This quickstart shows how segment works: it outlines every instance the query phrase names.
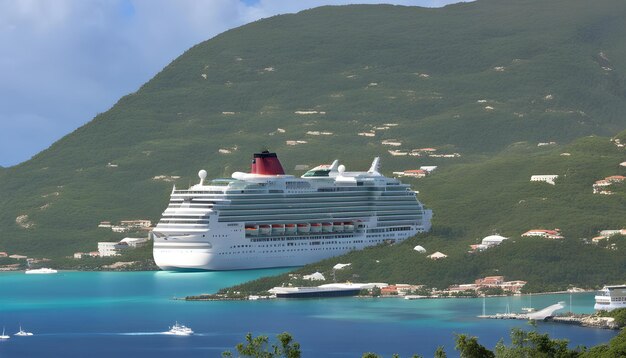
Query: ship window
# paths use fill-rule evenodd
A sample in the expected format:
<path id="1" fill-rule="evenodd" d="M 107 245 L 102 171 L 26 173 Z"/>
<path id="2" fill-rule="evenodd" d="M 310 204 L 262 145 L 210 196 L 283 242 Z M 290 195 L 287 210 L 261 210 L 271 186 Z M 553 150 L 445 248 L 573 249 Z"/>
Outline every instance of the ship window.
<path id="1" fill-rule="evenodd" d="M 328 169 L 324 170 L 311 170 L 306 172 L 303 176 L 304 177 L 328 177 L 330 172 L 330 170 L 326 170 Z"/>

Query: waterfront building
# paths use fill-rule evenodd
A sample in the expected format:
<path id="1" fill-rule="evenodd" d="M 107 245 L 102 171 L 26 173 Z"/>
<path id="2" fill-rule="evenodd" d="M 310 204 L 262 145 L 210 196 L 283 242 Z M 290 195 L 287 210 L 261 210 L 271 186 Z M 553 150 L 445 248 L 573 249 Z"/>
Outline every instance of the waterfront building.
<path id="1" fill-rule="evenodd" d="M 493 287 L 501 285 L 504 281 L 504 276 L 488 276 L 486 277 L 477 279 L 475 282 L 476 285 L 482 287 Z"/>

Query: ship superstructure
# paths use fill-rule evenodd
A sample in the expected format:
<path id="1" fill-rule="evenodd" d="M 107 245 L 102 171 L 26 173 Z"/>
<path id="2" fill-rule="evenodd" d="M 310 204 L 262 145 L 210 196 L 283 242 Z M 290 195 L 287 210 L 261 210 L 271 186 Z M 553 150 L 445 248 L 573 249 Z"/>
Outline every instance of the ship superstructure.
<path id="1" fill-rule="evenodd" d="M 299 178 L 285 174 L 276 154 L 265 151 L 254 155 L 250 173 L 236 172 L 228 179 L 216 179 L 206 184 L 206 170 L 199 171 L 200 182 L 186 190 L 173 189 L 169 204 L 153 233 L 155 263 L 164 270 L 228 270 L 296 266 L 302 265 L 381 243 L 394 243 L 430 229 L 431 211 L 424 208 L 408 185 L 394 178 L 388 178 L 379 173 L 379 158 L 375 158 L 369 170 L 365 172 L 348 172 L 336 159 L 332 164 L 315 167 Z"/>
<path id="2" fill-rule="evenodd" d="M 594 309 L 597 311 L 603 310 L 604 311 L 610 311 L 619 308 L 626 308 L 626 285 L 608 285 L 603 287 L 598 293 L 595 297 L 595 302 Z"/>

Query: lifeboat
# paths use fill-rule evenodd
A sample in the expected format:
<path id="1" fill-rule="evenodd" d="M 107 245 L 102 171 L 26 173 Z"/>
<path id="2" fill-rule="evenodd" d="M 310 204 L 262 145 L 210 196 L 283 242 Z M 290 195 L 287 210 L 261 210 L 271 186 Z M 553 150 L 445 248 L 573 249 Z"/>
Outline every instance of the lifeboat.
<path id="1" fill-rule="evenodd" d="M 259 234 L 262 235 L 269 235 L 271 231 L 271 225 L 260 225 L 259 228 Z"/>
<path id="2" fill-rule="evenodd" d="M 307 223 L 299 223 L 301 224 L 297 224 L 297 229 L 298 233 L 309 233 L 311 230 L 311 226 Z"/>
<path id="3" fill-rule="evenodd" d="M 246 236 L 257 236 L 259 233 L 259 227 L 255 225 L 246 225 L 245 230 Z"/>
<path id="4" fill-rule="evenodd" d="M 272 234 L 275 235 L 280 235 L 285 233 L 285 225 L 283 224 L 272 224 Z"/>
<path id="5" fill-rule="evenodd" d="M 325 222 L 325 223 L 322 224 L 322 232 L 332 232 L 333 230 L 333 225 L 334 224 Z"/>
<path id="6" fill-rule="evenodd" d="M 312 223 L 310 226 L 310 232 L 313 233 L 318 233 L 322 231 L 322 224 L 320 223 Z"/>
<path id="7" fill-rule="evenodd" d="M 336 232 L 343 232 L 344 230 L 344 226 L 343 222 L 334 222 L 333 225 L 333 231 Z"/>
<path id="8" fill-rule="evenodd" d="M 295 234 L 297 229 L 296 224 L 286 224 L 285 227 L 285 234 L 287 235 L 291 235 Z"/>
<path id="9" fill-rule="evenodd" d="M 346 232 L 350 232 L 354 231 L 354 226 L 353 222 L 344 222 L 344 231 Z"/>

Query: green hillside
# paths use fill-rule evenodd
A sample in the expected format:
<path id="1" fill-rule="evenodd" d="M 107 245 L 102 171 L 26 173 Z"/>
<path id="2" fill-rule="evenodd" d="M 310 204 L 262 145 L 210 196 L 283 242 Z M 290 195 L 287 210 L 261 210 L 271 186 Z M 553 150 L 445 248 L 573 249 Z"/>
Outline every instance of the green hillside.
<path id="1" fill-rule="evenodd" d="M 624 237 L 611 238 L 597 245 L 590 243 L 600 230 L 626 228 L 626 185 L 612 185 L 613 195 L 592 194 L 592 185 L 596 180 L 615 174 L 626 175 L 626 168 L 618 166 L 626 155 L 624 148 L 618 148 L 605 137 L 588 137 L 576 141 L 570 145 L 544 149 L 517 143 L 499 155 L 478 163 L 455 165 L 414 182 L 414 186 L 420 189 L 426 202 L 431 202 L 434 213 L 432 232 L 392 246 L 385 245 L 356 252 L 302 267 L 294 273 L 309 274 L 318 271 L 332 278 L 332 267 L 338 263 L 351 263 L 350 268 L 335 272 L 338 281 L 381 282 L 421 284 L 442 288 L 452 284 L 468 283 L 487 275 L 503 275 L 512 280 L 528 280 L 527 291 L 564 290 L 571 284 L 588 288 L 608 283 L 622 283 L 624 279 L 626 241 Z M 289 274 L 284 274 L 236 287 L 236 291 L 261 291 L 290 281 Z M 482 238 L 496 232 L 510 239 L 500 246 L 478 253 L 468 253 L 470 244 L 480 243 Z M 538 238 L 521 238 L 522 233 L 535 228 L 553 229 L 560 228 L 566 240 L 550 240 Z M 528 181 L 532 174 L 560 174 L 555 185 Z M 447 254 L 448 258 L 438 261 L 429 260 L 426 256 L 437 251 Z M 417 253 L 413 249 L 417 244 L 426 248 L 427 254 Z M 609 249 L 614 242 L 616 250 Z"/>
<path id="2" fill-rule="evenodd" d="M 599 198 L 589 196 L 557 197 L 573 186 L 589 188 L 593 181 L 614 173 L 606 167 L 602 151 L 592 158 L 574 156 L 554 162 L 536 146 L 538 142 L 557 142 L 560 146 L 587 135 L 612 136 L 626 127 L 626 21 L 626 3 L 619 0 L 584 1 L 580 0 L 481 0 L 437 9 L 383 5 L 323 7 L 291 15 L 277 16 L 234 29 L 189 49 L 136 92 L 123 97 L 115 106 L 23 164 L 0 170 L 0 250 L 40 256 L 61 256 L 95 247 L 96 241 L 115 237 L 108 230 L 95 228 L 100 221 L 147 218 L 156 221 L 164 208 L 173 183 L 152 179 L 161 175 L 181 177 L 174 182 L 183 188 L 196 181 L 195 173 L 202 167 L 214 178 L 247 168 L 251 153 L 265 147 L 277 151 L 290 173 L 296 164 L 314 165 L 339 158 L 350 168 L 367 168 L 372 157 L 381 154 L 385 173 L 426 164 L 440 165 L 440 172 L 414 185 L 422 192 L 421 200 L 435 211 L 435 235 L 451 242 L 479 236 L 495 228 L 505 233 L 527 226 L 555 224 L 576 235 L 587 235 L 606 224 L 623 224 L 623 196 Z M 528 174 L 554 164 L 565 181 L 552 188 L 527 187 Z M 441 153 L 460 153 L 462 157 L 442 159 L 390 155 L 387 150 L 408 150 L 433 146 Z M 389 148 L 380 142 L 394 139 L 403 145 Z M 357 136 L 376 127 L 375 137 Z M 554 202 L 538 198 L 557 193 Z M 622 216 L 602 215 L 613 210 L 621 211 Z M 476 175 L 480 170 L 491 173 L 486 179 Z M 468 203 L 484 204 L 478 212 Z M 306 132 L 333 132 L 329 135 L 313 135 Z M 307 141 L 291 147 L 286 141 Z M 586 151 L 584 139 L 579 145 L 581 154 Z"/>

